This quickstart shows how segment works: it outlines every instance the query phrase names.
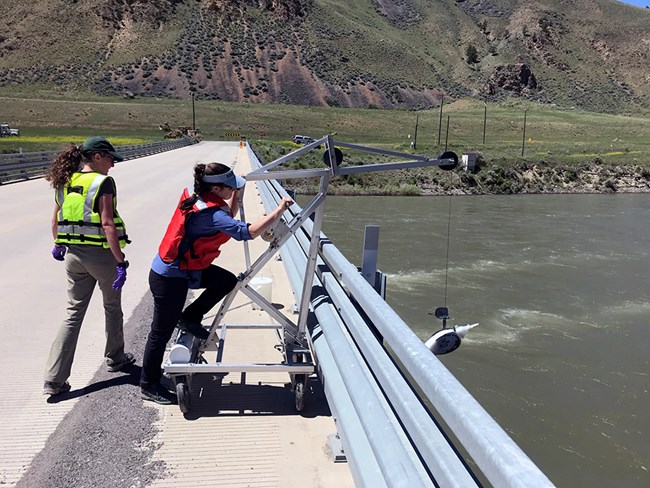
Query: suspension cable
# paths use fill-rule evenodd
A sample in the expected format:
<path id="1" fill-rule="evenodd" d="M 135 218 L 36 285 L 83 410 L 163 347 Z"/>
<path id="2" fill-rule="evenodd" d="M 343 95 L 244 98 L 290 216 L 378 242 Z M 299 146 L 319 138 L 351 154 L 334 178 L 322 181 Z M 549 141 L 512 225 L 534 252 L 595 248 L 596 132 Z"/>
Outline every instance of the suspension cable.
<path id="1" fill-rule="evenodd" d="M 447 299 L 448 281 L 449 263 L 450 241 L 451 218 L 452 198 L 450 194 L 448 197 L 449 202 L 448 217 L 447 239 L 446 260 L 445 279 L 444 302 L 444 306 L 447 307 Z"/>

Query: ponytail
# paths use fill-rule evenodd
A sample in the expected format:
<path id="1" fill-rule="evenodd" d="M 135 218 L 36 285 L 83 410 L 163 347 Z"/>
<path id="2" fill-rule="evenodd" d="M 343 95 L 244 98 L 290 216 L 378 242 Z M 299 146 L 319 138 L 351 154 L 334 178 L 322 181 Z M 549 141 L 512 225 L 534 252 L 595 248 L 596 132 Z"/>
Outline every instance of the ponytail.
<path id="1" fill-rule="evenodd" d="M 189 197 L 183 200 L 179 205 L 179 210 L 187 210 L 191 209 L 201 195 L 210 191 L 212 187 L 220 185 L 203 182 L 203 177 L 207 175 L 209 176 L 219 174 L 225 173 L 231 169 L 227 166 L 220 163 L 208 163 L 210 164 L 199 163 L 194 166 L 194 183 L 193 194 Z"/>
<path id="2" fill-rule="evenodd" d="M 200 194 L 208 190 L 209 190 L 209 186 L 202 182 L 202 178 L 205 173 L 206 164 L 200 163 L 195 165 L 194 170 L 194 186 L 192 195 L 188 198 L 183 200 L 179 205 L 179 209 L 183 210 L 187 210 L 191 209 L 196 202 Z"/>
<path id="3" fill-rule="evenodd" d="M 70 144 L 56 158 L 51 164 L 45 175 L 45 179 L 50 182 L 52 188 L 62 188 L 68 183 L 74 173 L 80 170 L 84 158 L 81 147 Z"/>

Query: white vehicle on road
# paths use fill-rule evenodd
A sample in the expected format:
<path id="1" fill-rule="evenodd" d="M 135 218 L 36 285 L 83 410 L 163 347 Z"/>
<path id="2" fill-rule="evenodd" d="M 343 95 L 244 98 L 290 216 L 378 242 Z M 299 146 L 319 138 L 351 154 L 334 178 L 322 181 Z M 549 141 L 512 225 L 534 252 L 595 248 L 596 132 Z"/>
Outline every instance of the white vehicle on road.
<path id="1" fill-rule="evenodd" d="M 315 141 L 315 139 L 311 137 L 303 135 L 295 135 L 292 137 L 292 141 L 297 144 L 308 144 Z"/>
<path id="2" fill-rule="evenodd" d="M 1 124 L 0 125 L 0 137 L 9 136 L 19 136 L 20 134 L 19 129 L 14 129 L 10 128 L 8 124 L 4 123 L 3 123 Z"/>

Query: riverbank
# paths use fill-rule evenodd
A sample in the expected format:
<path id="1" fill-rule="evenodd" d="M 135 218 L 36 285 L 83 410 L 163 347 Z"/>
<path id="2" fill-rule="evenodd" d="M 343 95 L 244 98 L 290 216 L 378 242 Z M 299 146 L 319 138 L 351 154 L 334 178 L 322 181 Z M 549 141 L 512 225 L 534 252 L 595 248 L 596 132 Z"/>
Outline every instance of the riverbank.
<path id="1" fill-rule="evenodd" d="M 584 163 L 577 165 L 552 164 L 543 162 L 529 163 L 524 162 L 501 165 L 487 164 L 474 174 L 460 170 L 445 172 L 435 168 L 420 168 L 407 171 L 394 171 L 382 173 L 336 177 L 330 182 L 329 190 L 330 194 L 349 195 L 390 195 L 413 196 L 458 195 L 547 194 L 606 193 L 641 193 L 650 192 L 650 170 L 636 165 L 605 165 L 597 163 Z M 317 191 L 317 182 L 305 180 L 292 180 L 287 185 L 297 193 L 313 193 Z"/>
<path id="2" fill-rule="evenodd" d="M 480 161 L 476 172 L 467 172 L 460 167 L 452 171 L 445 171 L 432 167 L 393 171 L 336 176 L 330 182 L 328 193 L 339 195 L 376 195 L 423 196 L 446 195 L 540 194 L 611 193 L 650 193 L 650 165 L 637 163 L 633 164 L 609 163 L 596 156 L 590 162 L 567 163 L 521 160 Z M 318 191 L 318 179 L 288 179 L 284 185 L 298 194 L 312 194 Z M 288 152 L 286 147 L 265 144 L 259 147 L 263 161 L 269 162 Z M 320 151 L 288 165 L 293 169 L 322 166 Z M 370 156 L 366 159 L 354 157 L 343 159 L 353 165 L 380 162 Z"/>

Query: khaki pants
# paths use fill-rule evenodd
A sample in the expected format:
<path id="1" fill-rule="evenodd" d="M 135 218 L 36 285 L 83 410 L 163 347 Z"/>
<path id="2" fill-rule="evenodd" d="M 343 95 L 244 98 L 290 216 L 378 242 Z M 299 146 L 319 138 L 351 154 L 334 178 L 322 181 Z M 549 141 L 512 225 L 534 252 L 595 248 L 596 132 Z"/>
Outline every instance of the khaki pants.
<path id="1" fill-rule="evenodd" d="M 82 245 L 70 245 L 65 258 L 65 263 L 68 280 L 68 291 L 69 301 L 67 309 L 68 316 L 61 325 L 51 348 L 46 368 L 45 381 L 64 383 L 70 375 L 81 326 L 97 282 L 102 293 L 105 313 L 105 323 L 106 343 L 104 355 L 108 364 L 121 361 L 124 355 L 123 316 L 121 305 L 121 291 L 112 290 L 112 284 L 116 277 L 116 261 L 110 250 L 98 246 Z"/>

